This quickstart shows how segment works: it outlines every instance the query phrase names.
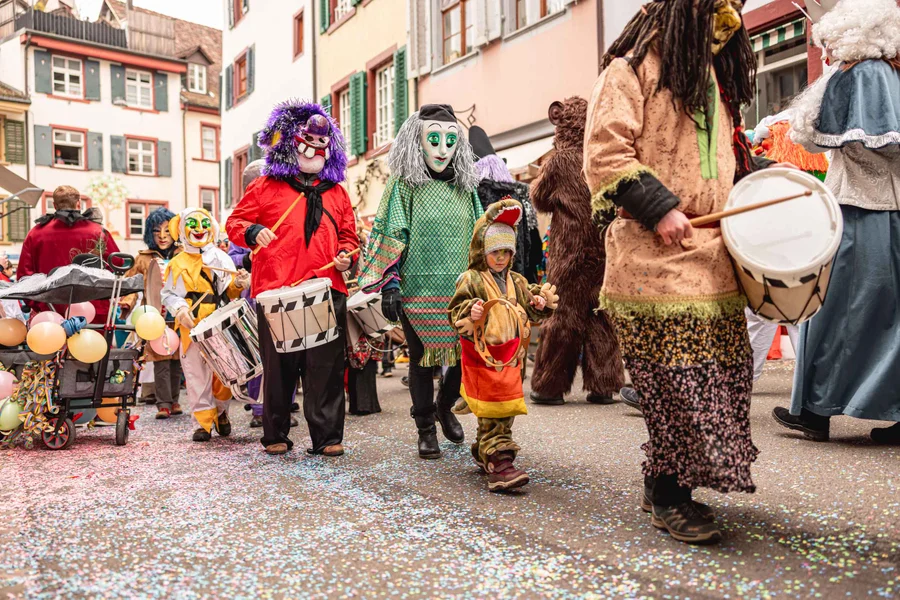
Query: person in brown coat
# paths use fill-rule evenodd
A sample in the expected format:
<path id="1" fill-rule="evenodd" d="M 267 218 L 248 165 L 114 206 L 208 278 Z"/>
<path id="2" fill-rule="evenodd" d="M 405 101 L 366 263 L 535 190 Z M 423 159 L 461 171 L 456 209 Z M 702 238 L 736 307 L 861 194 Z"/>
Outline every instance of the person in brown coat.
<path id="1" fill-rule="evenodd" d="M 175 323 L 172 316 L 166 315 L 161 302 L 161 293 L 163 285 L 162 274 L 165 264 L 180 251 L 169 233 L 168 223 L 175 215 L 166 208 L 159 208 L 150 214 L 145 222 L 144 240 L 148 248 L 139 252 L 131 269 L 126 274 L 126 278 L 139 274 L 144 276 L 145 285 L 143 303 L 154 307 L 164 315 L 170 327 Z M 158 410 L 156 419 L 165 419 L 172 415 L 179 415 L 183 413 L 179 403 L 180 387 L 182 371 L 177 351 L 168 356 L 157 354 L 148 343 L 145 347 L 145 360 L 153 365 L 154 375 L 155 402 Z M 120 305 L 124 319 L 134 309 L 139 295 L 133 294 L 121 300 Z"/>
<path id="2" fill-rule="evenodd" d="M 592 221 L 590 191 L 582 175 L 584 134 L 586 123 L 587 101 L 577 96 L 550 105 L 549 119 L 556 128 L 553 153 L 544 164 L 531 189 L 531 199 L 538 211 L 552 214 L 552 230 L 549 243 L 548 280 L 558 286 L 560 299 L 558 310 L 541 326 L 541 340 L 532 377 L 531 401 L 536 404 L 563 404 L 565 395 L 570 392 L 578 365 L 582 367 L 584 389 L 588 392 L 587 401 L 596 404 L 613 403 L 613 394 L 624 385 L 624 369 L 615 333 L 606 313 L 596 311 L 605 268 L 605 252 L 602 232 Z"/>

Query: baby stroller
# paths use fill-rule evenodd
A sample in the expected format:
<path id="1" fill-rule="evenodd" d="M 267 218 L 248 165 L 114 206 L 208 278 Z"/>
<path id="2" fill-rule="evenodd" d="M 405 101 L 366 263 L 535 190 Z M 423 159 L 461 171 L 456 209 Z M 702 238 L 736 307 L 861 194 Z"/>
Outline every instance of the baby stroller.
<path id="1" fill-rule="evenodd" d="M 20 379 L 28 365 L 34 366 L 34 361 L 50 361 L 52 377 L 47 404 L 36 418 L 45 422 L 39 436 L 45 447 L 52 450 L 68 449 L 75 441 L 75 421 L 88 409 L 117 408 L 115 441 L 117 445 L 126 445 L 133 423 L 130 409 L 135 403 L 143 346 L 141 341 L 136 347 L 111 348 L 115 331 L 134 331 L 133 325 L 116 325 L 115 312 L 121 296 L 142 292 L 144 288 L 143 275 L 123 279 L 123 275 L 134 265 L 134 257 L 123 253 L 113 253 L 108 258 L 109 273 L 98 256 L 87 254 L 77 256 L 71 265 L 54 270 L 50 275 L 36 275 L 27 278 L 0 292 L 0 298 L 39 302 L 50 305 L 69 304 L 110 299 L 110 309 L 105 325 L 88 324 L 85 328 L 102 332 L 109 348 L 99 363 L 87 364 L 77 360 L 65 348 L 53 356 L 39 356 L 25 348 L 0 350 L 0 361 Z M 103 398 L 116 398 L 116 405 L 104 404 Z"/>

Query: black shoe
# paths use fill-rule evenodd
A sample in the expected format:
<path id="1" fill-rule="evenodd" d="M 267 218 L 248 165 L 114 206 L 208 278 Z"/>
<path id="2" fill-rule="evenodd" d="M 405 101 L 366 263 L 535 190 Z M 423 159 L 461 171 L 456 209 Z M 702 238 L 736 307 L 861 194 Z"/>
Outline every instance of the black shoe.
<path id="1" fill-rule="evenodd" d="M 402 385 L 408 388 L 409 388 L 410 383 L 409 382 L 409 377 L 405 375 L 401 377 L 401 381 Z"/>
<path id="2" fill-rule="evenodd" d="M 653 506 L 651 501 L 652 491 L 645 478 L 645 483 L 642 494 L 640 504 L 640 509 L 647 513 L 652 513 Z M 693 500 L 689 500 L 694 506 L 702 517 L 709 519 L 715 519 L 715 513 L 711 506 Z"/>
<path id="3" fill-rule="evenodd" d="M 253 416 L 250 421 L 249 426 L 251 428 L 258 428 L 263 426 L 262 420 L 262 416 Z"/>
<path id="4" fill-rule="evenodd" d="M 900 423 L 896 423 L 888 428 L 874 428 L 870 434 L 872 441 L 879 444 L 889 444 L 891 445 L 900 444 Z"/>
<path id="5" fill-rule="evenodd" d="M 297 427 L 299 424 L 298 420 L 294 417 L 291 417 L 290 426 L 292 428 Z"/>
<path id="6" fill-rule="evenodd" d="M 608 395 L 598 394 L 589 394 L 586 399 L 588 403 L 600 405 L 610 405 L 616 403 L 612 396 Z"/>
<path id="7" fill-rule="evenodd" d="M 668 507 L 653 505 L 651 521 L 652 525 L 658 528 L 667 530 L 671 537 L 679 541 L 692 544 L 708 544 L 717 542 L 721 540 L 721 533 L 714 519 L 702 516 L 693 502 L 689 501 L 680 504 Z"/>
<path id="8" fill-rule="evenodd" d="M 291 409 L 290 409 L 292 413 L 296 413 L 300 411 L 300 407 L 299 403 L 295 402 L 291 404 Z"/>
<path id="9" fill-rule="evenodd" d="M 548 397 L 540 395 L 536 392 L 532 391 L 530 394 L 530 399 L 533 404 L 544 405 L 561 405 L 565 404 L 564 398 L 560 397 Z"/>
<path id="10" fill-rule="evenodd" d="M 440 424 L 443 435 L 449 441 L 455 444 L 459 444 L 463 443 L 465 436 L 463 427 L 459 422 L 456 416 L 452 411 L 452 406 L 443 408 L 439 405 L 444 402 L 436 403 L 436 413 L 437 419 Z"/>
<path id="11" fill-rule="evenodd" d="M 620 397 L 623 403 L 632 408 L 642 413 L 641 400 L 641 395 L 632 387 L 623 387 L 620 391 Z"/>
<path id="12" fill-rule="evenodd" d="M 211 433 L 202 428 L 198 428 L 193 434 L 192 439 L 195 442 L 207 442 L 211 440 Z"/>
<path id="13" fill-rule="evenodd" d="M 217 432 L 220 437 L 226 437 L 230 435 L 232 431 L 232 427 L 228 417 L 227 410 L 218 415 L 217 419 L 214 423 L 215 428 Z"/>
<path id="14" fill-rule="evenodd" d="M 436 430 L 432 414 L 427 416 L 418 416 L 414 417 L 418 431 L 418 453 L 420 458 L 427 459 L 437 459 L 441 457 L 441 450 L 437 439 Z"/>
<path id="15" fill-rule="evenodd" d="M 829 431 L 830 419 L 827 417 L 822 417 L 803 409 L 801 416 L 792 415 L 788 409 L 781 407 L 777 407 L 773 409 L 772 415 L 776 422 L 789 429 L 802 432 L 805 437 L 814 441 L 820 441 L 824 442 L 829 440 Z"/>

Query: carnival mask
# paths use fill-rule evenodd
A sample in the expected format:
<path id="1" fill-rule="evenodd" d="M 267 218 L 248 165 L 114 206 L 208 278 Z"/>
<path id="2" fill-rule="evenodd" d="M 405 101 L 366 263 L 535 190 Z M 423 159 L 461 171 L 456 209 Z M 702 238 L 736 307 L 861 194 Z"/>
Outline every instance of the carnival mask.
<path id="1" fill-rule="evenodd" d="M 436 173 L 443 173 L 450 164 L 456 151 L 460 131 L 457 123 L 447 121 L 427 120 L 423 122 L 422 137 L 421 141 L 427 166 Z"/>
<path id="2" fill-rule="evenodd" d="M 183 230 L 184 239 L 186 243 L 195 248 L 202 248 L 211 242 L 213 233 L 211 217 L 204 212 L 196 211 L 191 213 L 184 219 Z"/>
<path id="3" fill-rule="evenodd" d="M 318 174 L 323 170 L 326 162 L 330 157 L 329 145 L 331 138 L 331 128 L 327 119 L 321 115 L 313 115 L 308 120 L 306 124 L 301 127 L 295 139 L 297 145 L 298 161 L 301 172 L 308 174 Z"/>
<path id="4" fill-rule="evenodd" d="M 174 242 L 169 229 L 169 221 L 166 221 L 157 228 L 153 228 L 153 236 L 156 246 L 161 250 L 167 250 L 172 246 Z"/>
<path id="5" fill-rule="evenodd" d="M 742 19 L 741 15 L 742 5 L 742 0 L 716 0 L 714 7 L 712 42 L 712 51 L 714 55 L 718 55 L 734 35 L 742 27 Z"/>

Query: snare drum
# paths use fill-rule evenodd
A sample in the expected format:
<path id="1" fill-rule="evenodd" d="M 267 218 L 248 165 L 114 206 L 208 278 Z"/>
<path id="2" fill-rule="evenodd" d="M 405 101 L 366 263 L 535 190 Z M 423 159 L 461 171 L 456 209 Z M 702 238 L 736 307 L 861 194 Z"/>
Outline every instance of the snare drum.
<path id="1" fill-rule="evenodd" d="M 294 287 L 286 287 L 261 293 L 255 299 L 261 305 L 270 329 L 278 353 L 291 353 L 326 344 L 337 339 L 339 333 L 331 293 L 331 280 L 327 278 L 317 278 L 302 283 Z"/>
<path id="2" fill-rule="evenodd" d="M 377 338 L 392 330 L 396 327 L 383 314 L 381 306 L 382 294 L 369 294 L 359 291 L 347 300 L 347 309 L 362 330 L 368 337 Z"/>
<path id="3" fill-rule="evenodd" d="M 263 369 L 259 347 L 257 318 L 245 300 L 239 299 L 218 309 L 199 322 L 190 332 L 191 341 L 200 347 L 202 356 L 220 380 L 231 388 L 235 396 L 245 401 L 249 401 L 249 396 L 246 391 L 246 383 L 262 374 Z"/>
<path id="4" fill-rule="evenodd" d="M 771 168 L 748 175 L 733 188 L 726 209 L 749 205 L 769 199 L 812 191 L 812 195 L 723 219 L 722 230 L 725 243 L 732 257 L 739 282 L 748 300 L 749 308 L 764 319 L 781 324 L 798 324 L 813 317 L 823 305 L 829 283 L 833 259 L 841 242 L 843 223 L 839 204 L 830 190 L 816 178 L 799 170 Z"/>

